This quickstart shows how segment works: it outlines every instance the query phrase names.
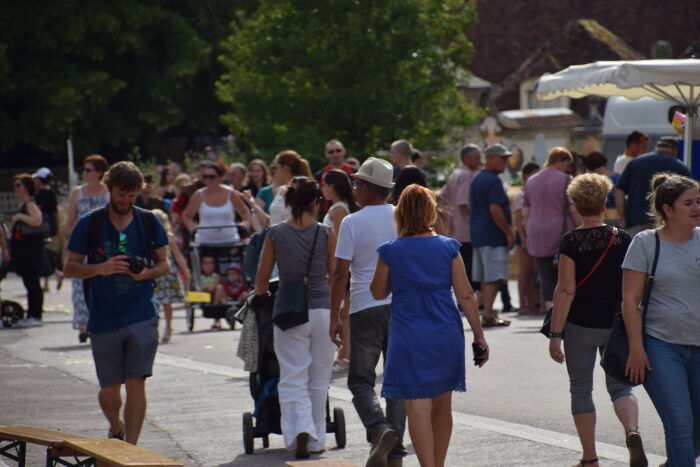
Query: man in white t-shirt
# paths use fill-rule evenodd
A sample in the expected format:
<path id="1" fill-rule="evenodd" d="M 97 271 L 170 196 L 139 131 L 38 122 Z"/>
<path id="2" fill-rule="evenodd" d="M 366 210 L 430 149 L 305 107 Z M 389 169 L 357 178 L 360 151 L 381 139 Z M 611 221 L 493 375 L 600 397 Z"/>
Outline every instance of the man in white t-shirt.
<path id="1" fill-rule="evenodd" d="M 370 287 L 378 259 L 377 247 L 396 238 L 393 215 L 393 206 L 387 204 L 386 200 L 393 185 L 391 163 L 370 156 L 362 165 L 356 174 L 352 174 L 354 192 L 358 203 L 362 209 L 345 217 L 341 222 L 336 249 L 337 264 L 333 274 L 331 288 L 331 315 L 330 336 L 337 345 L 342 345 L 342 325 L 340 319 L 340 305 L 346 291 L 349 272 L 350 276 L 350 358 L 348 378 L 348 386 L 353 394 L 353 403 L 367 431 L 367 439 L 372 445 L 367 465 L 400 466 L 406 453 L 402 443 L 405 426 L 405 412 L 403 400 L 386 399 L 386 417 L 382 410 L 375 392 L 376 368 L 381 353 L 386 360 L 391 298 L 376 300 L 371 296 Z"/>
<path id="2" fill-rule="evenodd" d="M 626 138 L 626 152 L 618 156 L 614 164 L 613 172 L 620 174 L 622 174 L 627 165 L 631 160 L 639 155 L 646 153 L 648 149 L 649 136 L 637 130 L 630 132 Z"/>

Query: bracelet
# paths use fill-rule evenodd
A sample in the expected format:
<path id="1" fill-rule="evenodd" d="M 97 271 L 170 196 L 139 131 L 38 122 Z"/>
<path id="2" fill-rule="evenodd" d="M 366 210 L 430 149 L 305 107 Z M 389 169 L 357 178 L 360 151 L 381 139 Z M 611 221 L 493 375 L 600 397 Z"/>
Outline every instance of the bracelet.
<path id="1" fill-rule="evenodd" d="M 551 332 L 549 334 L 549 338 L 564 338 L 564 334 L 563 333 L 559 333 Z"/>
<path id="2" fill-rule="evenodd" d="M 253 207 L 249 209 L 251 213 L 257 213 L 259 209 L 257 207 Z"/>

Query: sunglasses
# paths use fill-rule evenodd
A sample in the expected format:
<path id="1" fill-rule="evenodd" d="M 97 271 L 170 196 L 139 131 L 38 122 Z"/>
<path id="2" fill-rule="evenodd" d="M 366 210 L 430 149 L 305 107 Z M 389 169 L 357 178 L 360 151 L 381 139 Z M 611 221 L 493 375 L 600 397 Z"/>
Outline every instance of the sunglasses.
<path id="1" fill-rule="evenodd" d="M 86 167 L 84 169 L 83 167 L 83 172 L 93 172 L 96 170 L 91 168 Z"/>
<path id="2" fill-rule="evenodd" d="M 20 182 L 16 183 L 14 185 L 15 188 L 19 188 L 23 186 L 24 185 Z"/>
<path id="3" fill-rule="evenodd" d="M 354 180 L 352 183 L 352 187 L 355 189 L 359 189 L 363 184 L 362 182 L 358 180 Z"/>
<path id="4" fill-rule="evenodd" d="M 203 176 L 202 174 L 202 179 L 207 180 L 212 180 L 216 179 L 216 175 L 210 174 L 204 174 Z"/>
<path id="5" fill-rule="evenodd" d="M 326 151 L 328 154 L 341 153 L 342 151 L 343 150 L 338 148 L 336 149 L 331 149 Z"/>

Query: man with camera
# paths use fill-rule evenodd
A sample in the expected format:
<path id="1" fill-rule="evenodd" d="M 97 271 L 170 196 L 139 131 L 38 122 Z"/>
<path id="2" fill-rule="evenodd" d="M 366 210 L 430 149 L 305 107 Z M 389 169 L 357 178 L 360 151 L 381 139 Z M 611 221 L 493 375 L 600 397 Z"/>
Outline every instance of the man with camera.
<path id="1" fill-rule="evenodd" d="M 84 288 L 89 311 L 88 329 L 96 371 L 100 386 L 98 398 L 100 406 L 110 425 L 108 436 L 137 444 L 146 411 L 145 379 L 151 375 L 158 342 L 157 327 L 157 309 L 154 297 L 154 279 L 165 274 L 169 269 L 166 253 L 167 237 L 159 220 L 151 213 L 134 206 L 134 202 L 143 184 L 143 175 L 132 162 L 119 162 L 111 167 L 104 178 L 110 193 L 110 202 L 106 207 L 94 210 L 80 218 L 71 235 L 65 267 L 65 276 L 85 280 Z M 120 417 L 122 383 L 127 388 L 123 423 Z"/>

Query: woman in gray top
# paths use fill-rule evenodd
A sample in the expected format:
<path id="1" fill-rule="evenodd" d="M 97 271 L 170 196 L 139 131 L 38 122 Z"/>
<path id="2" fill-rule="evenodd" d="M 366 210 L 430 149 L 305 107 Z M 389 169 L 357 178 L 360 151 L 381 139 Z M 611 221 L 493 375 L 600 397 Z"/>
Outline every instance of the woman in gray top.
<path id="1" fill-rule="evenodd" d="M 623 308 L 625 327 L 629 337 L 629 357 L 625 372 L 633 383 L 643 383 L 664 425 L 668 467 L 695 465 L 700 452 L 700 223 L 700 193 L 697 182 L 687 177 L 664 173 L 656 175 L 652 181 L 651 205 L 660 227 L 640 232 L 633 240 L 623 263 Z M 656 245 L 656 234 L 659 238 L 659 256 L 644 329 L 639 308 L 647 276 L 651 271 Z"/>
<path id="2" fill-rule="evenodd" d="M 324 450 L 326 428 L 325 407 L 335 347 L 328 333 L 330 325 L 330 296 L 328 279 L 334 265 L 335 235 L 329 227 L 315 221 L 322 195 L 318 183 L 308 177 L 296 177 L 286 186 L 285 205 L 291 209 L 292 218 L 271 227 L 266 237 L 256 278 L 255 301 L 267 293 L 269 280 L 276 262 L 278 267 L 280 283 L 305 279 L 310 256 L 311 263 L 308 275 L 309 311 L 306 323 L 284 330 L 274 325 L 274 346 L 280 368 L 278 391 L 281 409 L 281 425 L 285 443 L 288 448 L 295 449 L 297 458 L 308 458 L 310 453 Z"/>

